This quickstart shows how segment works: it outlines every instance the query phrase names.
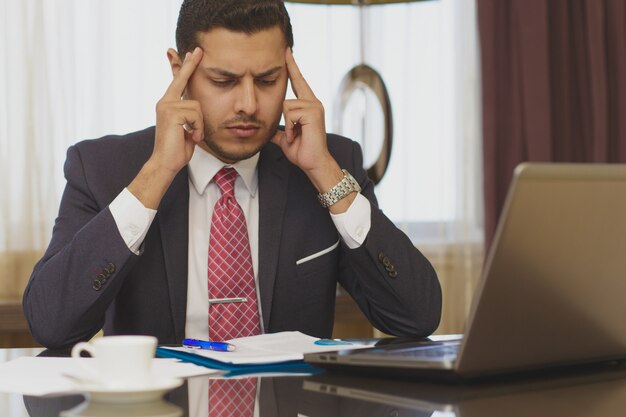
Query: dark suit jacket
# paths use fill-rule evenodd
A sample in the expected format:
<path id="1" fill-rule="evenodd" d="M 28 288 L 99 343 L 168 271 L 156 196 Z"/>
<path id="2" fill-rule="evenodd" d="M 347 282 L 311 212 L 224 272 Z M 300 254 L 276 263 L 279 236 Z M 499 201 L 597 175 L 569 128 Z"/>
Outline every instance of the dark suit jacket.
<path id="1" fill-rule="evenodd" d="M 105 334 L 145 334 L 157 336 L 160 343 L 179 343 L 184 339 L 187 284 L 188 210 L 189 189 L 187 168 L 180 170 L 163 199 L 138 256 L 129 251 L 107 206 L 133 179 L 152 152 L 155 129 L 151 128 L 123 136 L 111 136 L 79 143 L 69 148 L 65 165 L 66 186 L 48 249 L 35 267 L 24 295 L 24 311 L 34 337 L 45 346 L 56 348 L 88 339 L 104 326 Z M 363 189 L 362 194 L 372 203 L 371 228 L 364 244 L 353 251 L 343 244 L 329 253 L 299 265 L 295 261 L 330 247 L 340 238 L 327 210 L 316 199 L 317 192 L 303 172 L 288 161 L 278 146 L 270 143 L 262 149 L 258 166 L 259 188 L 259 284 L 264 326 L 268 333 L 295 329 L 317 337 L 331 337 L 337 281 L 349 292 L 375 327 L 389 334 L 421 336 L 430 334 L 438 325 L 441 307 L 440 287 L 435 273 L 428 261 L 377 207 L 373 186 L 362 166 L 362 157 L 358 143 L 330 134 L 327 145 L 341 167 L 352 173 Z"/>

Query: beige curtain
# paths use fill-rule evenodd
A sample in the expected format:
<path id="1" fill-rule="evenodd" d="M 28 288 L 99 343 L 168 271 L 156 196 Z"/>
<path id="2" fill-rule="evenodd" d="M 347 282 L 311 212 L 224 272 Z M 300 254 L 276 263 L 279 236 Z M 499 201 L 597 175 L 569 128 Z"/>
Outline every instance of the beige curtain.
<path id="1" fill-rule="evenodd" d="M 109 0 L 105 1 L 57 0 L 0 0 L 0 194 L 0 299 L 19 299 L 33 266 L 48 243 L 64 183 L 62 167 L 67 147 L 78 140 L 96 137 L 110 133 L 134 131 L 154 123 L 154 104 L 170 78 L 165 52 L 174 42 L 174 28 L 180 1 L 166 0 Z"/>

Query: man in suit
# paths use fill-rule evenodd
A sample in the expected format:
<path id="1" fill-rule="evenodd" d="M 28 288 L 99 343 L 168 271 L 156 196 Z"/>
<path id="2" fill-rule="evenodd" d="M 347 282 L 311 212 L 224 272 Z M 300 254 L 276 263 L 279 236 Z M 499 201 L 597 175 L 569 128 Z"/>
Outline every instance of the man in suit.
<path id="1" fill-rule="evenodd" d="M 293 40 L 289 18 L 281 0 L 186 0 L 181 7 L 176 34 L 178 51 L 167 50 L 174 79 L 158 103 L 156 127 L 122 136 L 81 142 L 69 148 L 65 167 L 66 185 L 50 245 L 34 270 L 24 294 L 24 311 L 34 337 L 45 346 L 56 348 L 87 340 L 103 327 L 105 334 L 147 334 L 157 336 L 160 343 L 180 343 L 184 337 L 206 338 L 212 326 L 206 315 L 215 307 L 206 295 L 216 286 L 207 282 L 207 261 L 211 263 L 212 211 L 221 194 L 213 176 L 225 166 L 236 170 L 234 196 L 245 217 L 247 233 L 245 245 L 252 267 L 254 293 L 236 302 L 244 306 L 252 299 L 261 332 L 296 330 L 319 337 L 331 337 L 337 282 L 351 294 L 372 324 L 384 332 L 405 336 L 427 336 L 438 326 L 442 298 L 437 277 L 429 262 L 378 208 L 372 185 L 363 168 L 360 148 L 352 141 L 325 132 L 323 108 L 299 70 L 291 52 Z M 284 100 L 289 79 L 297 99 Z M 277 128 L 282 114 L 285 120 L 285 130 Z"/>

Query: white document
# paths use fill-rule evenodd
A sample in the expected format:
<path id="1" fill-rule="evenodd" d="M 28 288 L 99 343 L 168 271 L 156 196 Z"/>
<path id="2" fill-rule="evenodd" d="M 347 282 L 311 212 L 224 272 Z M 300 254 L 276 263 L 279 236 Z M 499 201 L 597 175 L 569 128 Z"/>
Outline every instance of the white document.
<path id="1" fill-rule="evenodd" d="M 221 362 L 239 365 L 248 364 L 254 364 L 275 363 L 303 359 L 304 354 L 349 349 L 360 349 L 372 346 L 370 345 L 345 342 L 341 344 L 331 345 L 319 345 L 315 343 L 321 339 L 295 331 L 272 333 L 229 340 L 228 343 L 235 345 L 237 350 L 230 352 L 226 352 L 180 347 L 166 347 L 169 349 L 192 353 Z"/>
<path id="2" fill-rule="evenodd" d="M 23 357 L 0 364 L 0 392 L 9 392 L 40 396 L 46 395 L 76 393 L 81 392 L 76 387 L 76 383 L 65 375 L 80 376 L 85 374 L 82 368 L 76 363 L 77 359 L 69 358 L 39 357 Z M 210 374 L 217 371 L 171 359 L 153 359 L 152 372 L 155 377 L 172 378 L 182 378 Z M 81 361 L 91 361 L 91 358 L 80 358 Z"/>

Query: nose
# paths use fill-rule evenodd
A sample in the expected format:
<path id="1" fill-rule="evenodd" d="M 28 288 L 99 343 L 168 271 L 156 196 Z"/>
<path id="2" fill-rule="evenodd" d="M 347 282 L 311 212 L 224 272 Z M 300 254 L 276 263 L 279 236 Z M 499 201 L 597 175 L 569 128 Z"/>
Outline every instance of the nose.
<path id="1" fill-rule="evenodd" d="M 255 115 L 257 108 L 257 99 L 256 95 L 255 86 L 253 80 L 246 80 L 241 82 L 236 101 L 235 110 L 238 113 L 242 113 L 248 115 Z"/>

